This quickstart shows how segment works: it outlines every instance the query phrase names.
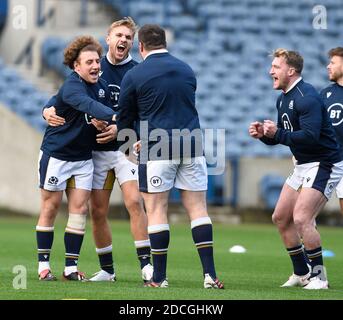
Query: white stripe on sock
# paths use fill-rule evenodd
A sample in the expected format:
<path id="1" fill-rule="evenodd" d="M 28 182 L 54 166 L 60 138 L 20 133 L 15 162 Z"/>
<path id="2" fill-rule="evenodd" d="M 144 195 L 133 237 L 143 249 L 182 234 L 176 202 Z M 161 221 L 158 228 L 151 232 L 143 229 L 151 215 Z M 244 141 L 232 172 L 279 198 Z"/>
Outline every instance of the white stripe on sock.
<path id="1" fill-rule="evenodd" d="M 198 246 L 202 245 L 211 244 L 212 246 L 213 242 L 214 241 L 205 241 L 203 242 L 195 243 L 196 246 Z"/>
<path id="2" fill-rule="evenodd" d="M 36 229 L 36 231 L 46 231 L 44 232 L 49 231 L 54 231 L 54 226 L 50 227 L 38 226 L 37 224 Z"/>
<path id="3" fill-rule="evenodd" d="M 167 248 L 163 249 L 151 249 L 151 252 L 161 252 L 166 251 L 169 249 Z"/>
<path id="4" fill-rule="evenodd" d="M 150 240 L 148 239 L 146 240 L 134 241 L 135 247 L 137 248 L 148 247 L 152 246 L 150 244 Z"/>
<path id="5" fill-rule="evenodd" d="M 155 233 L 165 231 L 169 231 L 169 224 L 156 224 L 158 225 L 154 225 L 148 226 L 148 233 Z"/>
<path id="6" fill-rule="evenodd" d="M 191 227 L 192 229 L 198 226 L 208 224 L 212 224 L 210 217 L 206 216 L 208 217 L 204 217 L 198 218 L 196 219 L 191 221 Z"/>
<path id="7" fill-rule="evenodd" d="M 66 257 L 67 256 L 79 257 L 79 254 L 71 253 L 65 253 Z"/>
<path id="8" fill-rule="evenodd" d="M 96 253 L 99 254 L 104 254 L 112 252 L 112 244 L 108 246 L 103 248 L 96 248 Z"/>

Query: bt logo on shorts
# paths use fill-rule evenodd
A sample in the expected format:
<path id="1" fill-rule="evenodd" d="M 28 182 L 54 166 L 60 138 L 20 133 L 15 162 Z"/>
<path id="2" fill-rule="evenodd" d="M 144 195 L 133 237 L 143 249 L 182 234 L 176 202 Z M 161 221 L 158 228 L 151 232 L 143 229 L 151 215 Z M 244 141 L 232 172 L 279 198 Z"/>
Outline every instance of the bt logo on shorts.
<path id="1" fill-rule="evenodd" d="M 160 177 L 156 176 L 155 176 L 151 178 L 150 181 L 150 182 L 153 187 L 157 187 L 161 186 L 162 182 L 162 179 Z"/>
<path id="2" fill-rule="evenodd" d="M 53 185 L 57 185 L 58 181 L 58 178 L 54 176 L 51 176 L 48 180 L 48 184 Z"/>

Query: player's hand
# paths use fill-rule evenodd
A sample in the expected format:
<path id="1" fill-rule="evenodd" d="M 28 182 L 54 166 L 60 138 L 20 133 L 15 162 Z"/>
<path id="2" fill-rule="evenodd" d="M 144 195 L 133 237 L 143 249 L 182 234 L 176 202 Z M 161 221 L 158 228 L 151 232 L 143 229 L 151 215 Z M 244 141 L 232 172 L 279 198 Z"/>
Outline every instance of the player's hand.
<path id="1" fill-rule="evenodd" d="M 139 154 L 141 149 L 141 140 L 137 141 L 137 142 L 133 144 L 133 153 L 137 158 Z"/>
<path id="2" fill-rule="evenodd" d="M 138 165 L 138 154 L 135 153 L 135 151 L 131 152 L 130 151 L 129 155 L 125 155 L 127 159 L 128 160 L 133 163 L 137 165 Z"/>
<path id="3" fill-rule="evenodd" d="M 249 132 L 250 136 L 256 139 L 262 138 L 264 134 L 263 129 L 263 124 L 260 122 L 256 121 L 252 123 L 251 123 L 249 127 Z"/>
<path id="4" fill-rule="evenodd" d="M 109 125 L 100 133 L 96 135 L 96 142 L 100 144 L 104 144 L 114 140 L 117 136 L 117 126 L 115 125 Z"/>
<path id="5" fill-rule="evenodd" d="M 65 124 L 65 120 L 64 118 L 59 116 L 56 114 L 56 110 L 54 106 L 52 106 L 48 108 L 44 108 L 43 112 L 43 116 L 47 122 L 49 126 L 55 127 L 60 126 Z"/>
<path id="6" fill-rule="evenodd" d="M 269 120 L 264 120 L 263 129 L 264 135 L 268 137 L 269 138 L 273 138 L 275 136 L 277 129 L 278 129 L 276 124 L 273 121 Z"/>
<path id="7" fill-rule="evenodd" d="M 92 118 L 91 120 L 91 124 L 92 122 L 93 126 L 95 126 L 97 130 L 102 131 L 107 127 L 108 123 L 107 121 L 97 120 L 96 118 Z"/>

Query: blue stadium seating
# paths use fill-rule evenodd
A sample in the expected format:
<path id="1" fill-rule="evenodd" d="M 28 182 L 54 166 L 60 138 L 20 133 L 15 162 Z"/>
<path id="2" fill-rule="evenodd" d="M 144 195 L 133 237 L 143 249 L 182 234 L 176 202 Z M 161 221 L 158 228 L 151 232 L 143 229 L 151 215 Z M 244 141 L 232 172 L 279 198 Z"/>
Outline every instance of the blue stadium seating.
<path id="1" fill-rule="evenodd" d="M 0 32 L 6 22 L 7 13 L 8 9 L 8 0 L 1 0 L 0 3 Z"/>
<path id="2" fill-rule="evenodd" d="M 285 178 L 281 176 L 277 175 L 266 175 L 261 179 L 260 183 L 260 187 L 261 197 L 267 209 L 274 209 L 276 205 L 278 199 L 283 185 L 285 181 Z"/>
<path id="3" fill-rule="evenodd" d="M 35 88 L 32 84 L 21 78 L 19 74 L 14 69 L 7 67 L 0 58 L 0 101 L 10 108 L 14 112 L 16 113 L 31 125 L 39 131 L 43 131 L 46 127 L 45 121 L 42 119 L 41 112 L 43 105 L 47 102 L 49 97 Z"/>
<path id="4" fill-rule="evenodd" d="M 171 30 L 174 36 L 174 42 L 168 46 L 171 53 L 189 63 L 195 72 L 198 80 L 197 97 L 197 104 L 202 125 L 208 128 L 213 127 L 232 128 L 237 133 L 228 148 L 232 148 L 232 153 L 247 156 L 261 155 L 268 153 L 276 157 L 289 156 L 289 152 L 281 146 L 271 148 L 260 144 L 256 147 L 256 141 L 248 139 L 247 126 L 250 121 L 268 119 L 276 120 L 275 103 L 278 93 L 272 89 L 272 83 L 268 73 L 271 61 L 268 56 L 276 47 L 285 47 L 299 50 L 305 57 L 304 77 L 318 89 L 322 88 L 328 83 L 326 71 L 326 51 L 332 47 L 339 45 L 337 41 L 342 35 L 343 17 L 337 9 L 341 8 L 338 0 L 327 0 L 326 6 L 332 15 L 330 29 L 317 31 L 312 26 L 314 1 L 304 0 L 293 2 L 286 0 L 271 1 L 261 0 L 217 0 L 177 0 L 173 1 L 155 0 L 102 0 L 124 16 L 131 15 L 139 25 L 146 23 L 157 23 Z M 66 74 L 65 68 L 61 67 L 62 47 L 66 44 L 66 40 L 46 38 L 42 48 L 42 54 L 45 64 L 62 75 Z M 136 46 L 132 52 L 133 57 L 140 60 Z"/>

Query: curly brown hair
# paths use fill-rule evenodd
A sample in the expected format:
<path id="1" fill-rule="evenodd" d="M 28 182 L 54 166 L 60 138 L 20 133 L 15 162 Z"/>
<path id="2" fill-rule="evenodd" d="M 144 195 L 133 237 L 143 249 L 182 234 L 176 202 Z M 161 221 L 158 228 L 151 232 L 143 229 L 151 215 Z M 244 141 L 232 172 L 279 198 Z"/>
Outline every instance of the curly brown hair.
<path id="1" fill-rule="evenodd" d="M 75 39 L 65 48 L 64 53 L 64 59 L 63 63 L 71 69 L 73 70 L 74 68 L 74 63 L 79 57 L 81 52 L 90 51 L 96 51 L 99 55 L 100 58 L 102 54 L 102 48 L 99 42 L 91 36 L 80 36 Z"/>

